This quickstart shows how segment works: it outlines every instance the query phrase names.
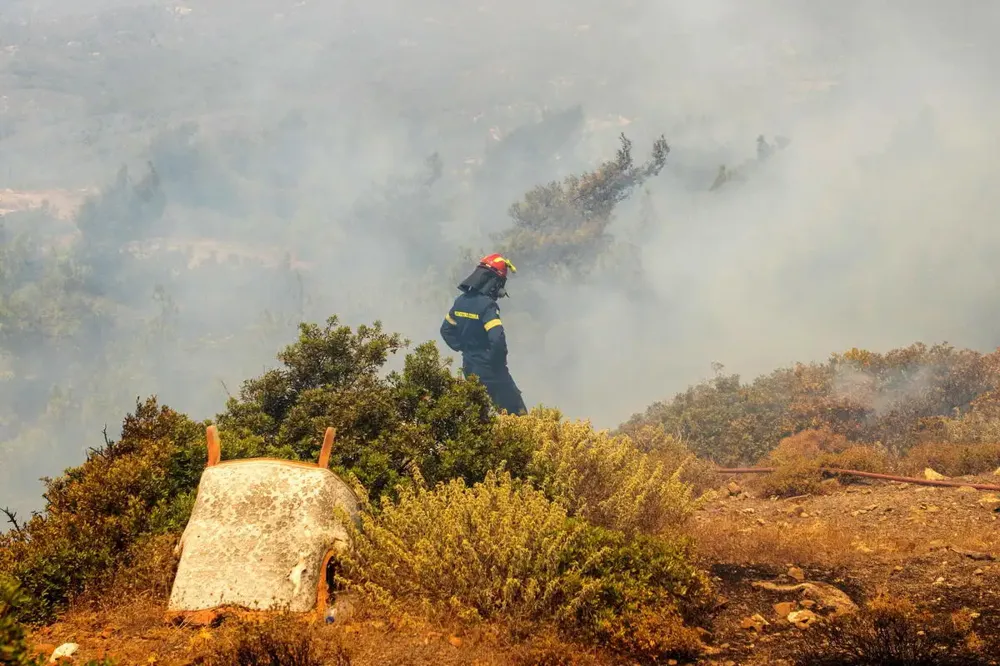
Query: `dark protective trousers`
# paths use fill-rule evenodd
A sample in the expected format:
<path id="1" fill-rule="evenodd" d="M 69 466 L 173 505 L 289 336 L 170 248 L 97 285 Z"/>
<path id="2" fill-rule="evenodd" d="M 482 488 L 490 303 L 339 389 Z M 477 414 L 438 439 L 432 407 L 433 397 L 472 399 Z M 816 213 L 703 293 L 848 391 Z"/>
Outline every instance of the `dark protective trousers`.
<path id="1" fill-rule="evenodd" d="M 506 376 L 497 376 L 491 370 L 480 368 L 481 374 L 474 365 L 464 365 L 463 370 L 464 376 L 477 375 L 480 383 L 484 385 L 491 400 L 497 408 L 505 410 L 511 414 L 524 414 L 528 412 L 523 400 L 521 392 L 510 374 L 506 372 Z"/>

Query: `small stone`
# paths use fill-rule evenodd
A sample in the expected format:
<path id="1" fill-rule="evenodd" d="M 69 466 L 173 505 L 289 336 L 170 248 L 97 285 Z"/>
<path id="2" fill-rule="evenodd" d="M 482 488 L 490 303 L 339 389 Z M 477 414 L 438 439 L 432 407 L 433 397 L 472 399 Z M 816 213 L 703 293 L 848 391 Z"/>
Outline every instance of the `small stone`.
<path id="1" fill-rule="evenodd" d="M 985 506 L 991 506 L 996 504 L 1000 504 L 1000 498 L 995 494 L 989 494 L 982 497 L 978 500 L 978 504 Z"/>
<path id="2" fill-rule="evenodd" d="M 796 610 L 796 602 L 781 602 L 773 605 L 774 610 L 778 618 L 786 618 L 791 613 Z"/>
<path id="3" fill-rule="evenodd" d="M 790 613 L 787 617 L 788 620 L 797 627 L 801 628 L 805 628 L 815 623 L 818 619 L 815 613 L 809 610 L 803 610 Z"/>
<path id="4" fill-rule="evenodd" d="M 984 574 L 984 570 L 980 568 L 977 568 L 977 569 L 973 571 L 973 575 L 976 576 L 980 576 Z"/>
<path id="5" fill-rule="evenodd" d="M 78 649 L 80 645 L 73 643 L 64 643 L 55 649 L 52 653 L 49 660 L 50 663 L 59 661 L 64 658 L 72 658 L 72 656 Z"/>
<path id="6" fill-rule="evenodd" d="M 812 609 L 816 607 L 816 602 L 810 599 L 806 599 L 799 602 L 802 607 L 806 609 Z"/>
<path id="7" fill-rule="evenodd" d="M 799 582 L 803 582 L 806 580 L 806 576 L 804 572 L 801 568 L 796 567 L 792 567 L 788 570 L 787 575 L 793 579 Z"/>
<path id="8" fill-rule="evenodd" d="M 754 615 L 744 619 L 741 623 L 741 627 L 745 630 L 753 630 L 759 632 L 763 631 L 764 627 L 768 626 L 769 624 L 766 619 L 759 614 Z"/>
<path id="9" fill-rule="evenodd" d="M 962 486 L 958 488 L 957 487 L 957 492 L 968 493 L 973 493 L 978 492 L 976 489 L 970 486 Z"/>
<path id="10" fill-rule="evenodd" d="M 943 585 L 945 581 L 944 577 L 939 577 L 934 581 L 933 585 L 938 586 Z"/>
<path id="11" fill-rule="evenodd" d="M 930 480 L 943 480 L 947 478 L 929 467 L 924 469 L 924 475 L 925 479 Z"/>
<path id="12" fill-rule="evenodd" d="M 456 636 L 452 635 L 448 637 L 448 642 L 456 648 L 462 646 L 462 639 Z"/>
<path id="13" fill-rule="evenodd" d="M 740 486 L 734 481 L 727 484 L 727 489 L 731 495 L 738 495 L 742 490 Z"/>

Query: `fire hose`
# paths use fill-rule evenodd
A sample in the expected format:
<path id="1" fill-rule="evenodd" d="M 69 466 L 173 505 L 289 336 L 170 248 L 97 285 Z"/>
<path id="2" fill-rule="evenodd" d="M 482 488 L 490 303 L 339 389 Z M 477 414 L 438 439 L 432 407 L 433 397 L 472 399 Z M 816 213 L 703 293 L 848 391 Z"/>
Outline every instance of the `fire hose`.
<path id="1" fill-rule="evenodd" d="M 834 468 L 820 468 L 823 473 L 839 475 L 853 476 L 920 485 L 946 487 L 967 487 L 984 491 L 1000 491 L 1000 485 L 994 484 L 975 483 L 949 480 L 934 480 L 883 474 L 853 470 Z M 715 473 L 732 475 L 743 474 L 765 474 L 774 472 L 778 468 L 770 467 L 762 467 L 760 468 L 717 468 Z"/>

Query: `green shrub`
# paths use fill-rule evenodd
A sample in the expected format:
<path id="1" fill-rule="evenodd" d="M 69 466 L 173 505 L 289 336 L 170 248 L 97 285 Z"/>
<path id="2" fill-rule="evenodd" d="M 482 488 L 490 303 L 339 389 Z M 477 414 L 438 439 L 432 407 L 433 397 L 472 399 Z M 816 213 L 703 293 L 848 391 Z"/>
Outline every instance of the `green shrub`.
<path id="1" fill-rule="evenodd" d="M 32 654 L 26 642 L 24 629 L 18 618 L 19 610 L 28 600 L 15 581 L 0 577 L 0 664 L 12 666 L 39 666 L 42 662 Z"/>
<path id="2" fill-rule="evenodd" d="M 582 518 L 595 525 L 628 532 L 657 533 L 682 524 L 695 508 L 690 487 L 679 480 L 679 470 L 668 471 L 664 465 L 637 448 L 630 438 L 624 435 L 612 436 L 606 431 L 595 431 L 589 422 L 565 422 L 557 410 L 537 408 L 524 417 L 501 416 L 497 429 L 499 440 L 513 439 L 530 442 L 534 452 L 527 474 L 548 498 L 562 505 L 570 516 Z"/>
<path id="3" fill-rule="evenodd" d="M 0 536 L 0 574 L 16 579 L 29 597 L 21 612 L 24 621 L 43 621 L 49 619 L 73 597 L 92 585 L 106 584 L 119 569 L 134 562 L 137 545 L 146 534 L 181 531 L 188 517 L 190 498 L 205 460 L 203 427 L 168 408 L 159 406 L 152 397 L 125 418 L 121 440 L 92 451 L 83 465 L 69 469 L 58 479 L 46 479 L 46 509 L 27 523 Z"/>
<path id="4" fill-rule="evenodd" d="M 720 374 L 634 416 L 624 425 L 633 428 L 643 424 L 658 424 L 680 437 L 699 455 L 726 466 L 749 465 L 765 456 L 785 438 L 805 430 L 825 428 L 854 442 L 881 443 L 893 451 L 904 451 L 925 438 L 927 423 L 974 406 L 1000 384 L 1000 351 L 986 356 L 970 350 L 957 350 L 946 344 L 929 346 L 919 343 L 882 354 L 856 349 L 834 355 L 825 363 L 799 364 L 760 376 L 745 385 L 738 375 Z M 952 428 L 967 437 L 998 431 L 987 418 Z"/>
<path id="5" fill-rule="evenodd" d="M 689 543 L 681 540 L 670 542 L 641 535 L 631 537 L 568 518 L 563 507 L 548 500 L 543 493 L 507 474 L 491 474 L 470 489 L 460 478 L 433 489 L 404 489 L 397 504 L 384 498 L 380 514 L 364 516 L 361 529 L 354 532 L 355 551 L 345 559 L 345 579 L 370 600 L 387 605 L 420 603 L 426 611 L 449 611 L 468 621 L 499 618 L 521 626 L 534 621 L 555 621 L 565 629 L 626 649 L 641 649 L 652 655 L 687 654 L 696 649 L 697 635 L 680 620 L 703 610 L 708 591 L 707 579 L 689 562 Z M 661 635 L 663 640 L 643 643 L 637 639 L 647 633 Z"/>
<path id="6" fill-rule="evenodd" d="M 338 434 L 330 464 L 340 474 L 356 476 L 373 500 L 409 479 L 412 466 L 430 483 L 459 476 L 473 482 L 482 479 L 487 471 L 506 461 L 512 470 L 522 470 L 530 454 L 518 441 L 503 447 L 492 440 L 493 410 L 483 385 L 455 377 L 433 343 L 422 344 L 406 357 L 403 371 L 378 375 L 390 355 L 399 352 L 407 343 L 397 335 L 384 333 L 379 323 L 359 327 L 355 333 L 332 316 L 322 328 L 314 324 L 301 324 L 299 339 L 277 355 L 283 366 L 244 383 L 238 398 L 232 398 L 218 420 L 226 449 L 231 440 L 240 455 L 266 455 L 315 461 L 325 427 L 334 426 Z"/>
<path id="7" fill-rule="evenodd" d="M 634 163 L 631 141 L 622 134 L 620 138 L 621 146 L 614 159 L 605 161 L 595 170 L 538 186 L 525 193 L 524 198 L 509 207 L 512 227 L 497 235 L 498 251 L 515 258 L 534 274 L 546 274 L 550 277 L 573 276 L 579 278 L 587 275 L 604 262 L 614 262 L 615 238 L 606 231 L 614 219 L 614 209 L 645 182 L 659 174 L 665 166 L 670 149 L 662 135 L 654 141 L 649 159 L 641 164 Z"/>

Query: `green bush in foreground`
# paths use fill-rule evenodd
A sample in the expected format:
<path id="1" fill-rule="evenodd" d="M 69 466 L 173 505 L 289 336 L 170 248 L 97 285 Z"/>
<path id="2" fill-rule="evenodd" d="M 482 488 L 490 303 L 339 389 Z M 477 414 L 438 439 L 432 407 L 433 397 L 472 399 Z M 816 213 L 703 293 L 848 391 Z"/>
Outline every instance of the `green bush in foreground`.
<path id="1" fill-rule="evenodd" d="M 499 416 L 497 441 L 512 439 L 529 442 L 533 452 L 527 475 L 548 498 L 562 505 L 570 516 L 582 518 L 595 525 L 625 532 L 655 534 L 681 526 L 696 508 L 696 502 L 691 496 L 692 487 L 680 481 L 680 468 L 668 469 L 662 461 L 639 449 L 628 435 L 613 436 L 606 431 L 595 430 L 588 421 L 565 421 L 558 410 L 537 408 L 523 416 Z"/>
<path id="2" fill-rule="evenodd" d="M 36 666 L 39 662 L 31 655 L 25 639 L 25 632 L 17 617 L 18 608 L 27 602 L 27 598 L 16 583 L 11 581 L 0 578 L 0 664 L 7 666 Z"/>
<path id="3" fill-rule="evenodd" d="M 313 324 L 300 324 L 299 339 L 277 355 L 282 365 L 244 383 L 238 398 L 229 399 L 226 412 L 218 417 L 225 450 L 229 441 L 241 457 L 263 455 L 315 461 L 325 428 L 332 425 L 337 431 L 337 442 L 330 460 L 334 472 L 357 477 L 373 501 L 409 480 L 412 467 L 431 483 L 460 476 L 472 482 L 481 480 L 488 470 L 505 461 L 513 468 L 523 468 L 530 454 L 521 442 L 511 441 L 509 446 L 498 445 L 491 436 L 495 416 L 483 385 L 455 377 L 433 342 L 423 343 L 406 356 L 403 371 L 380 374 L 390 355 L 400 352 L 407 344 L 399 335 L 384 332 L 379 322 L 352 330 L 332 315 L 323 327 Z"/>
<path id="4" fill-rule="evenodd" d="M 47 480 L 45 512 L 0 536 L 0 574 L 17 580 L 29 599 L 18 611 L 23 621 L 42 622 L 52 619 L 73 597 L 92 587 L 102 587 L 110 583 L 115 574 L 135 561 L 136 547 L 145 535 L 183 530 L 190 511 L 192 495 L 205 462 L 204 435 L 201 425 L 151 399 L 137 405 L 136 411 L 125 418 L 121 439 L 92 452 L 87 461 L 58 478 Z"/>
<path id="5" fill-rule="evenodd" d="M 484 481 L 469 488 L 460 478 L 432 489 L 404 490 L 397 504 L 384 499 L 381 513 L 364 516 L 361 528 L 354 533 L 355 552 L 344 560 L 346 581 L 374 602 L 390 607 L 418 603 L 426 611 L 451 612 L 466 620 L 499 619 L 520 625 L 537 621 L 555 621 L 566 630 L 602 642 L 620 650 L 648 657 L 689 656 L 699 652 L 698 635 L 682 621 L 701 611 L 708 596 L 708 581 L 689 561 L 688 544 L 640 535 L 633 537 L 568 518 L 565 509 L 525 482 L 504 474 L 489 473 Z"/>

